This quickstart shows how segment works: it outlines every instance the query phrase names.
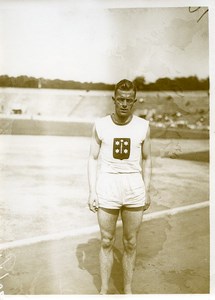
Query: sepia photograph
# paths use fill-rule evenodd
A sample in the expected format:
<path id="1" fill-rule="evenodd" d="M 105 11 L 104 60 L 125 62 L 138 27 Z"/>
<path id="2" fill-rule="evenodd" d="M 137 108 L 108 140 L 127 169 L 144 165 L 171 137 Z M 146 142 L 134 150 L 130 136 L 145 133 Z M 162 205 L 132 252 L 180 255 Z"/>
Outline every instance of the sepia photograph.
<path id="1" fill-rule="evenodd" d="M 215 17 L 212 1 L 163 1 L 30 0 L 0 0 L 0 300 L 7 296 L 124 295 L 202 295 L 209 296 L 215 291 L 214 278 L 213 240 L 212 199 L 212 162 L 211 147 L 214 135 L 213 116 L 214 79 L 211 72 L 213 60 L 211 19 Z"/>

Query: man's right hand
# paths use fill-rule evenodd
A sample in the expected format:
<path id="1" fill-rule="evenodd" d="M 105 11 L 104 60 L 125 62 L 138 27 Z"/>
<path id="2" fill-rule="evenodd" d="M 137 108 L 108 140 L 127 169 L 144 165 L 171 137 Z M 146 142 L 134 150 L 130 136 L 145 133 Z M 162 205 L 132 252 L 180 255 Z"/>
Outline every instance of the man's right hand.
<path id="1" fill-rule="evenodd" d="M 96 194 L 92 193 L 90 193 L 88 200 L 88 205 L 90 210 L 95 213 L 96 211 L 97 213 L 98 207 L 98 199 Z"/>

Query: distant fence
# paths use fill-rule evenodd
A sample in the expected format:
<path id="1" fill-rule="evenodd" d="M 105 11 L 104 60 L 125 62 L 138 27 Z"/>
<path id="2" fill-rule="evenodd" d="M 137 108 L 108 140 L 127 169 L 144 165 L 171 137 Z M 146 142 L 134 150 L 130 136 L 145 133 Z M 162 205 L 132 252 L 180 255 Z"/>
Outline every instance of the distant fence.
<path id="1" fill-rule="evenodd" d="M 93 125 L 93 121 L 72 120 L 50 120 L 27 118 L 12 118 L 0 117 L 0 134 L 25 135 L 39 135 L 62 136 L 84 136 L 88 137 L 91 136 Z M 163 139 L 168 138 L 181 139 L 209 139 L 209 132 L 207 131 L 191 129 L 167 128 L 158 128 L 151 125 L 151 138 L 159 138 Z"/>

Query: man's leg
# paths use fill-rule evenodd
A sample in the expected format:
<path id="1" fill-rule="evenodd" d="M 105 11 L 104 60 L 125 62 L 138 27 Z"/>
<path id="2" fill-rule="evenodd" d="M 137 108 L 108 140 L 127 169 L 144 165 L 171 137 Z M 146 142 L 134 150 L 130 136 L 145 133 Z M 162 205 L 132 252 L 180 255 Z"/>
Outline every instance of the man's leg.
<path id="1" fill-rule="evenodd" d="M 123 208 L 121 212 L 122 219 L 123 225 L 123 237 L 124 251 L 123 258 L 122 262 L 123 262 L 124 285 L 124 293 L 127 294 L 132 294 L 131 286 L 134 268 L 135 264 L 136 252 L 137 234 L 141 224 L 142 220 L 143 212 L 143 208 L 141 207 L 139 208 Z"/>
<path id="2" fill-rule="evenodd" d="M 100 228 L 101 236 L 100 262 L 101 283 L 102 282 L 100 294 L 106 294 L 108 290 L 108 286 L 112 268 L 113 262 L 113 247 L 115 236 L 116 223 L 118 218 L 119 210 L 117 209 L 111 209 L 99 208 L 98 211 L 98 220 Z"/>

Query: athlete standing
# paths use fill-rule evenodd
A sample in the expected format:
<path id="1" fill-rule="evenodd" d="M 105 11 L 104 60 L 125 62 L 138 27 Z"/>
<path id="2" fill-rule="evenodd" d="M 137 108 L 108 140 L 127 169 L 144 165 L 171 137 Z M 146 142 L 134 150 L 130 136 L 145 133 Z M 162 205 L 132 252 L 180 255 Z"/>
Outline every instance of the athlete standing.
<path id="1" fill-rule="evenodd" d="M 146 120 L 133 115 L 133 108 L 136 101 L 136 89 L 133 83 L 125 79 L 116 84 L 113 100 L 115 105 L 115 110 L 113 114 L 97 120 L 94 127 L 88 164 L 89 195 L 88 204 L 91 211 L 97 212 L 101 235 L 100 266 L 101 280 L 102 284 L 100 294 L 107 294 L 113 262 L 113 246 L 115 237 L 116 223 L 120 211 L 123 225 L 123 239 L 124 251 L 123 258 L 124 294 L 132 294 L 131 286 L 136 255 L 137 234 L 142 221 L 143 212 L 149 207 L 150 203 L 149 191 L 150 187 L 151 166 L 150 145 L 150 135 L 149 122 Z M 98 168 L 98 158 L 100 162 Z"/>

